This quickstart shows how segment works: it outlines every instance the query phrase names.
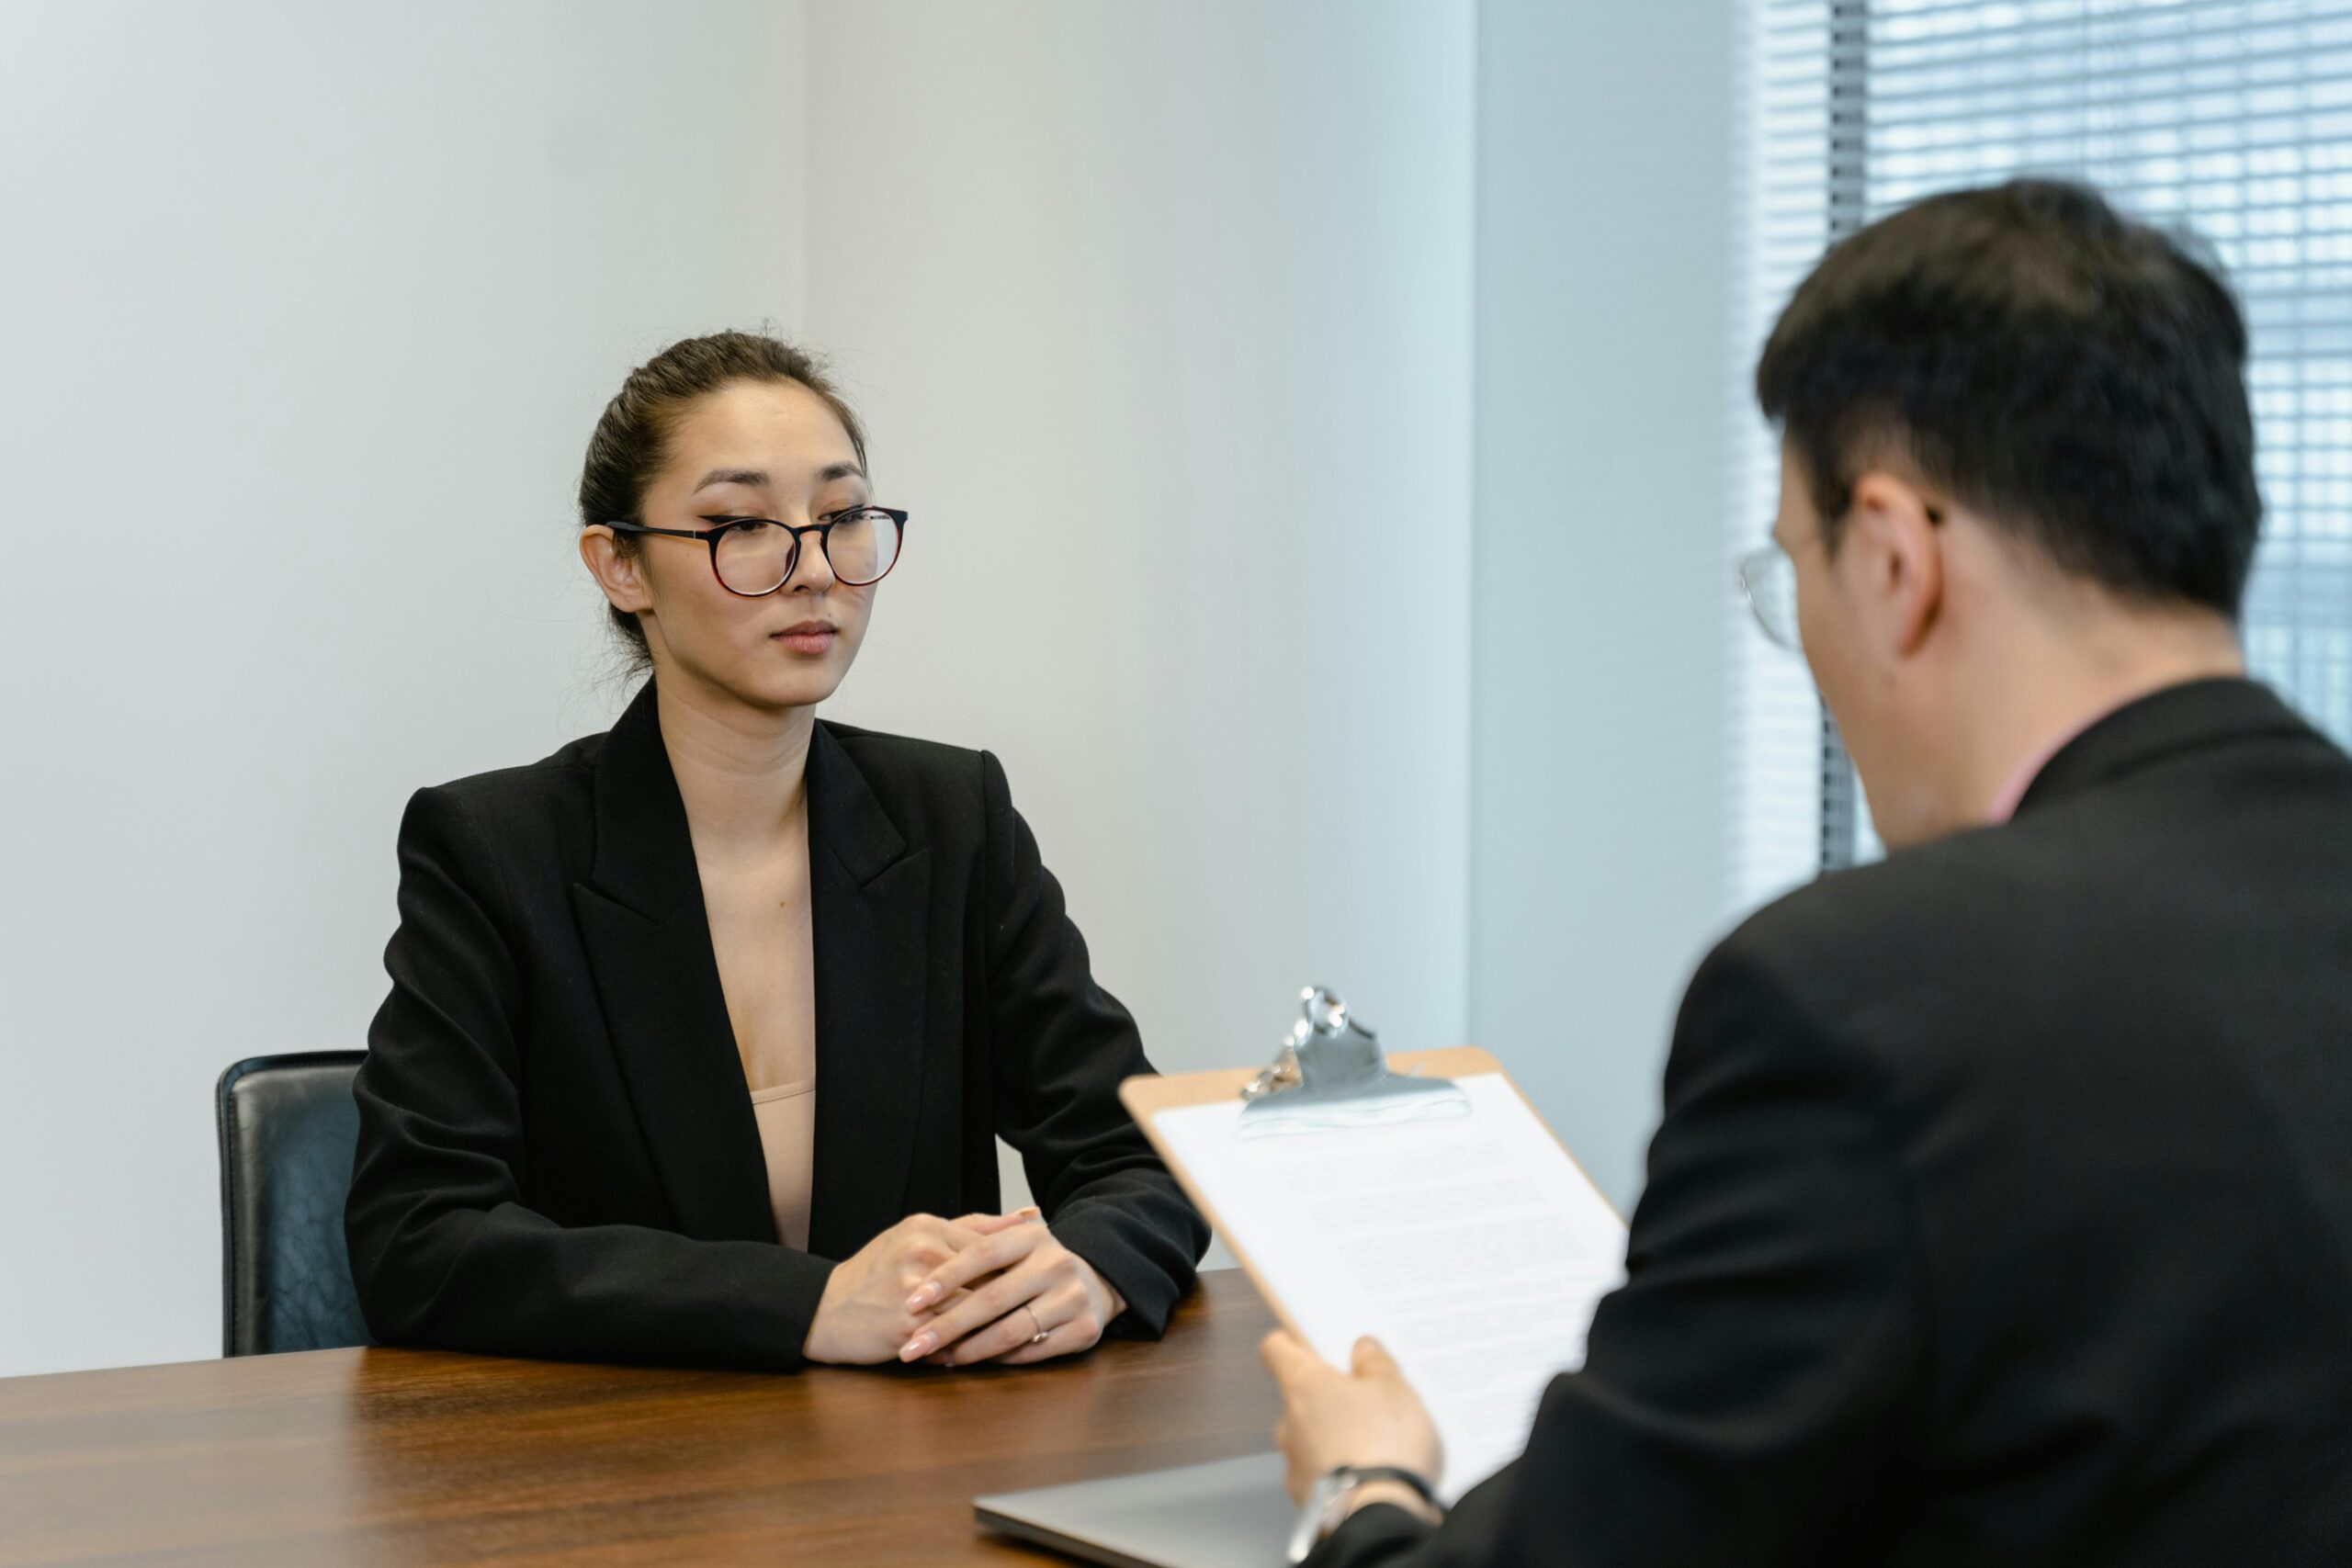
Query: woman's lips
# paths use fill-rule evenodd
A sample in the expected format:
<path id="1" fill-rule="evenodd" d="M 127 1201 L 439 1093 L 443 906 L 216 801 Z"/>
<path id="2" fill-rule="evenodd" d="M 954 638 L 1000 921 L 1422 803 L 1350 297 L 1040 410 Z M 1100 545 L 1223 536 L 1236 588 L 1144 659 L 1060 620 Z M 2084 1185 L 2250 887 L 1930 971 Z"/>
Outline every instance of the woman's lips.
<path id="1" fill-rule="evenodd" d="M 820 656 L 829 652 L 838 629 L 829 623 L 811 621 L 798 624 L 771 635 L 771 640 L 778 642 L 791 651 L 803 655 Z"/>

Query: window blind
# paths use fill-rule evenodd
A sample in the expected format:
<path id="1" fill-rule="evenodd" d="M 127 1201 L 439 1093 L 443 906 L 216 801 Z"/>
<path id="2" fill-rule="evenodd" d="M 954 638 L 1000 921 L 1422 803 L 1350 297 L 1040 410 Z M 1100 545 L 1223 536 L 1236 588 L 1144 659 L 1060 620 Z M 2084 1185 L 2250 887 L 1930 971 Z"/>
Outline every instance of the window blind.
<path id="1" fill-rule="evenodd" d="M 1745 0 L 1742 11 L 1742 260 L 1735 350 L 1745 373 L 1780 307 L 1830 239 L 1929 192 L 2034 173 L 2088 179 L 2135 216 L 2192 230 L 2222 262 L 2247 318 L 2265 531 L 2243 618 L 2250 664 L 2339 741 L 2352 743 L 2352 0 Z M 1801 666 L 1742 625 L 1732 637 L 1734 904 L 1747 908 L 1833 864 L 1876 852 L 1847 767 Z M 1777 492 L 1778 446 L 1747 400 L 1736 424 L 1739 502 L 1726 547 L 1734 555 L 1760 542 Z"/>

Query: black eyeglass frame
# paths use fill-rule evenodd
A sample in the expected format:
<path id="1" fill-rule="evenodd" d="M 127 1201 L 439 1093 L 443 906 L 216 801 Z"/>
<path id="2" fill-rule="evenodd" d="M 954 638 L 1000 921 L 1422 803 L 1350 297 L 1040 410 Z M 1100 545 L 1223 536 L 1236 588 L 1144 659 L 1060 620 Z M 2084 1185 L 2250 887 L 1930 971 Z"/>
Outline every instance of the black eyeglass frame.
<path id="1" fill-rule="evenodd" d="M 620 520 L 608 521 L 605 525 L 628 536 L 655 536 L 701 540 L 707 544 L 714 578 L 725 591 L 741 597 L 765 597 L 781 591 L 797 570 L 803 535 L 815 533 L 830 570 L 833 566 L 830 551 L 830 531 L 844 523 L 869 513 L 888 516 L 900 536 L 900 546 L 882 572 L 874 578 L 855 582 L 835 571 L 836 580 L 847 587 L 869 587 L 886 579 L 903 554 L 903 538 L 909 517 L 907 511 L 868 505 L 846 509 L 825 515 L 810 525 L 794 525 L 775 519 L 744 516 L 716 516 L 707 519 L 716 525 L 707 529 L 661 528 Z M 792 536 L 783 575 L 775 587 L 755 593 L 735 589 L 720 574 L 717 558 L 719 543 L 728 533 L 755 525 L 785 528 Z"/>

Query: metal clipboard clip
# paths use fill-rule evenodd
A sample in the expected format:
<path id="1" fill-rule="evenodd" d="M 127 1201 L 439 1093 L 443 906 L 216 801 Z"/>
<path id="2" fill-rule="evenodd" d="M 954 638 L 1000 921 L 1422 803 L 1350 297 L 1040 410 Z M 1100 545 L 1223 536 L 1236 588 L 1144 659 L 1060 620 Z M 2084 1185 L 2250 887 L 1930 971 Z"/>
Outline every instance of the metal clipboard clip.
<path id="1" fill-rule="evenodd" d="M 1327 988 L 1317 987 L 1301 991 L 1302 1017 L 1286 1036 L 1276 1061 L 1242 1086 L 1243 1107 L 1235 1134 L 1241 1139 L 1469 1115 L 1472 1107 L 1467 1094 L 1451 1080 L 1396 1075 L 1387 1068 L 1374 1031 L 1350 1017 L 1344 1000 Z"/>

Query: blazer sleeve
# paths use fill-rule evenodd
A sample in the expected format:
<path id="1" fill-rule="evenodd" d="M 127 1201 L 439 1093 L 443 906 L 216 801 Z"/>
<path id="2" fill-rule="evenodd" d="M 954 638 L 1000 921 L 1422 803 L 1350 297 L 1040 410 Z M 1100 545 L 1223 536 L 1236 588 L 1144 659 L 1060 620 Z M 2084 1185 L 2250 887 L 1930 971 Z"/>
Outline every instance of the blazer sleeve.
<path id="1" fill-rule="evenodd" d="M 1192 1280 L 1209 1236 L 1206 1226 L 1117 1099 L 1117 1087 L 1126 1077 L 1151 1072 L 1136 1025 L 1123 1006 L 1093 982 L 1084 941 L 1068 916 L 1061 888 L 1042 863 L 1033 833 L 1012 807 L 1002 767 L 992 754 L 982 753 L 989 1002 L 995 1060 L 998 1131 L 1022 1156 L 1029 1182 L 1054 1235 L 1116 1287 L 1129 1307 L 1114 1330 L 1158 1336 Z"/>
<path id="2" fill-rule="evenodd" d="M 638 1224 L 565 1227 L 528 1207 L 516 1021 L 529 1002 L 497 911 L 498 863 L 458 797 L 428 789 L 412 798 L 400 831 L 399 927 L 386 952 L 391 987 L 369 1031 L 369 1051 L 355 1083 L 361 1124 L 345 1222 L 353 1277 L 368 1326 L 379 1341 L 540 1358 L 795 1369 L 831 1264 L 781 1247 L 751 1241 L 703 1241 Z"/>
<path id="3" fill-rule="evenodd" d="M 1600 1306 L 1585 1367 L 1549 1386 L 1522 1458 L 1469 1495 L 1434 1529 L 1396 1507 L 1368 1506 L 1344 1523 L 1312 1559 L 1318 1568 L 1556 1562 L 1589 1568 L 1716 1563 L 1805 1564 L 1863 1561 L 1917 1442 L 1912 1398 L 1928 1349 L 1918 1252 L 1906 1194 L 1883 1137 L 1877 1089 L 1855 1053 L 1841 1055 L 1804 1020 L 1764 966 L 1718 949 L 1687 994 L 1668 1066 L 1665 1115 L 1651 1149 L 1648 1182 L 1631 1225 L 1627 1282 Z"/>

